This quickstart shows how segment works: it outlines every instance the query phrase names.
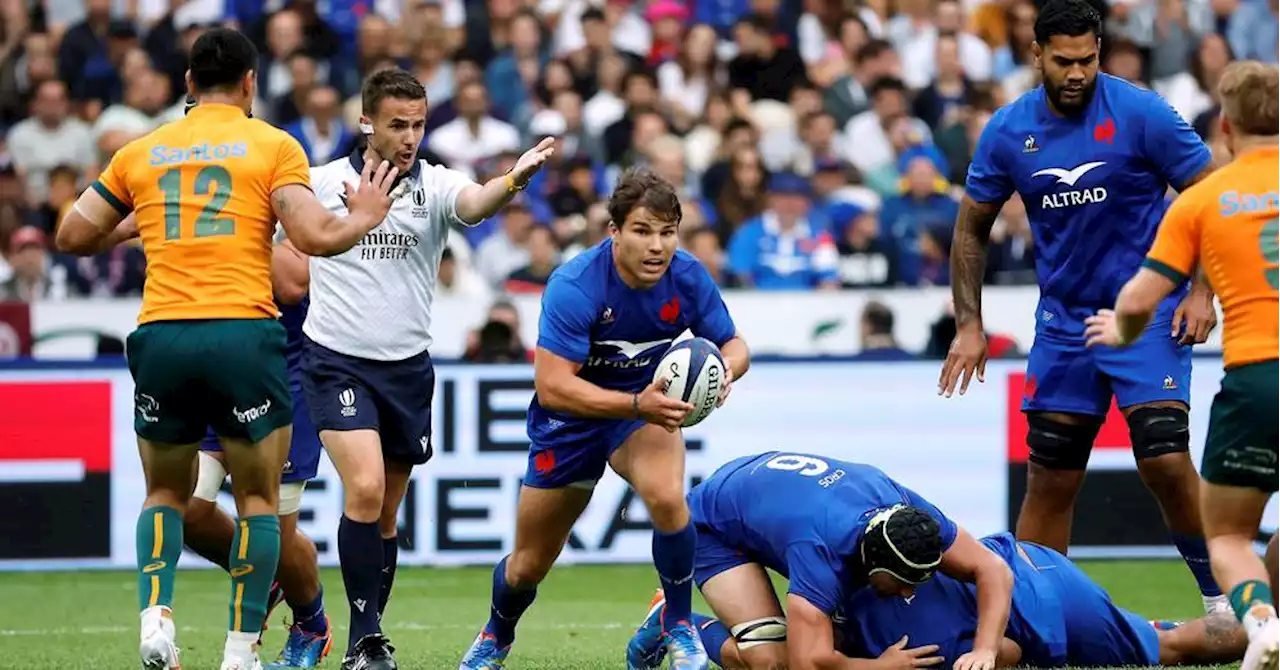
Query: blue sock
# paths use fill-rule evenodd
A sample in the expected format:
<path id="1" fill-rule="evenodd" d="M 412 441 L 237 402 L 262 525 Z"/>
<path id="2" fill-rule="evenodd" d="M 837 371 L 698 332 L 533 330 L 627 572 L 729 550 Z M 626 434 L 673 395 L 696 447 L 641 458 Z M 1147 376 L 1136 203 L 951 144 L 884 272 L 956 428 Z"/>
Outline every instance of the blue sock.
<path id="1" fill-rule="evenodd" d="M 1212 571 L 1206 543 L 1203 537 L 1188 536 L 1173 534 L 1173 542 L 1198 583 L 1202 596 L 1219 596 L 1223 593 L 1215 580 Z"/>
<path id="2" fill-rule="evenodd" d="M 383 564 L 382 541 L 377 522 L 363 523 L 354 521 L 343 515 L 340 521 L 338 532 L 338 545 L 340 565 L 347 597 L 350 607 L 350 619 L 348 651 L 364 636 L 380 632 L 377 609 Z"/>
<path id="3" fill-rule="evenodd" d="M 492 583 L 491 615 L 485 629 L 495 637 L 497 644 L 504 647 L 510 645 L 514 640 L 516 627 L 520 618 L 536 597 L 536 588 L 524 590 L 514 588 L 507 583 L 505 575 L 507 557 L 505 557 L 494 567 Z"/>
<path id="4" fill-rule="evenodd" d="M 387 605 L 393 586 L 398 559 L 398 537 L 394 536 L 390 538 L 383 538 L 383 553 L 382 570 L 378 606 L 378 616 L 381 617 Z"/>
<path id="5" fill-rule="evenodd" d="M 722 648 L 724 644 L 731 636 L 730 631 L 718 619 L 695 613 L 691 615 L 691 620 L 698 630 L 702 642 L 711 661 L 720 667 L 724 667 L 722 656 Z"/>
<path id="6" fill-rule="evenodd" d="M 697 537 L 695 529 L 691 522 L 682 529 L 671 533 L 653 532 L 652 551 L 654 564 L 657 571 L 666 600 L 666 607 L 663 619 L 664 631 L 669 630 L 677 623 L 690 620 L 691 610 L 694 559 Z"/>
<path id="7" fill-rule="evenodd" d="M 305 631 L 317 635 L 322 635 L 329 630 L 323 603 L 323 587 L 310 604 L 300 608 L 291 608 L 295 624 Z"/>

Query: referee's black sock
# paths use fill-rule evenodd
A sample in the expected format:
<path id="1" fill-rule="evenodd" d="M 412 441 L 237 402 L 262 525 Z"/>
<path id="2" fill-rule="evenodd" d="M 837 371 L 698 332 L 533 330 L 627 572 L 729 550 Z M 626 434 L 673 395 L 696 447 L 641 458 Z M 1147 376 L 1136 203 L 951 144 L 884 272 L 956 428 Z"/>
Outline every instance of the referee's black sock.
<path id="1" fill-rule="evenodd" d="M 393 586 L 398 559 L 398 536 L 382 539 L 382 553 L 383 557 L 378 606 L 378 615 L 380 619 L 386 608 Z"/>
<path id="2" fill-rule="evenodd" d="M 338 533 L 339 560 L 350 611 L 350 621 L 348 653 L 361 638 L 367 635 L 381 632 L 378 611 L 384 557 L 382 540 L 377 521 L 365 523 L 355 521 L 344 515 L 340 521 Z"/>

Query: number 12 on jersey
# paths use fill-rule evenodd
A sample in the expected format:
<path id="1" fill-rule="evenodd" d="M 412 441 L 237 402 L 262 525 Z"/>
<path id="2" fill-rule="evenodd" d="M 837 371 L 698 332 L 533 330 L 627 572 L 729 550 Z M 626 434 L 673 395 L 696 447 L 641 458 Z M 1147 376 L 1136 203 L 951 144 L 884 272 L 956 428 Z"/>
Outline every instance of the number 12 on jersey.
<path id="1" fill-rule="evenodd" d="M 232 180 L 229 171 L 218 165 L 211 165 L 201 168 L 196 174 L 190 195 L 195 196 L 210 196 L 208 201 L 201 210 L 194 224 L 194 237 L 203 237 L 233 235 L 235 231 L 235 219 L 221 216 L 232 191 Z M 157 183 L 164 196 L 165 240 L 173 240 L 181 238 L 183 184 L 181 168 L 173 168 L 164 173 Z"/>

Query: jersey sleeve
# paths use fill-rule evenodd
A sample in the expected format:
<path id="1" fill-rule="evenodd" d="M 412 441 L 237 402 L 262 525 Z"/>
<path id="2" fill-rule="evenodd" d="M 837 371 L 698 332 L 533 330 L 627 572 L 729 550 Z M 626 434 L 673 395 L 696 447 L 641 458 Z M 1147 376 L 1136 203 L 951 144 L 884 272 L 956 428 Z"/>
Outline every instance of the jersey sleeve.
<path id="1" fill-rule="evenodd" d="M 543 292 L 537 346 L 580 365 L 586 360 L 590 347 L 590 328 L 596 316 L 596 310 L 587 295 L 571 281 L 553 277 Z"/>
<path id="2" fill-rule="evenodd" d="M 125 177 L 128 170 L 127 163 L 132 153 L 123 148 L 114 154 L 107 166 L 92 185 L 92 188 L 122 216 L 126 216 L 133 210 L 134 202 Z"/>
<path id="3" fill-rule="evenodd" d="M 692 324 L 691 330 L 695 336 L 704 338 L 721 347 L 736 335 L 737 331 L 720 291 L 710 274 L 701 263 L 691 259 L 690 273 L 696 297 L 697 320 Z"/>
<path id="4" fill-rule="evenodd" d="M 803 541 L 792 544 L 787 548 L 786 563 L 789 574 L 788 594 L 801 597 L 829 616 L 836 612 L 840 604 L 839 600 L 843 591 L 838 572 L 843 563 L 829 547 L 813 541 Z"/>
<path id="5" fill-rule="evenodd" d="M 308 158 L 297 140 L 281 132 L 277 153 L 276 165 L 267 192 L 272 192 L 284 186 L 298 184 L 311 189 L 311 169 Z"/>
<path id="6" fill-rule="evenodd" d="M 1199 222 L 1198 209 L 1193 191 L 1178 197 L 1168 211 L 1159 227 L 1154 243 L 1142 265 L 1164 276 L 1179 285 L 1186 281 L 1196 265 L 1198 256 Z"/>
<path id="7" fill-rule="evenodd" d="M 1198 134 L 1162 97 L 1152 93 L 1146 96 L 1148 102 L 1146 111 L 1143 115 L 1144 127 L 1142 142 L 1143 154 L 1155 164 L 1167 182 L 1175 188 L 1181 190 L 1210 163 L 1211 153 Z"/>
<path id="8" fill-rule="evenodd" d="M 1000 123 L 994 117 L 986 126 L 980 136 L 967 172 L 965 188 L 967 194 L 972 200 L 982 203 L 1002 203 L 1009 198 L 1015 189 L 1013 181 L 1003 160 L 1000 149 Z"/>
<path id="9" fill-rule="evenodd" d="M 436 195 L 437 201 L 447 217 L 449 222 L 467 226 L 477 226 L 483 221 L 469 222 L 460 218 L 457 212 L 457 201 L 460 194 L 466 187 L 475 183 L 471 178 L 459 171 L 447 168 L 436 167 Z"/>
<path id="10" fill-rule="evenodd" d="M 941 540 L 941 547 L 944 552 L 950 548 L 954 542 L 958 533 L 958 526 L 937 507 L 909 488 L 895 483 L 902 495 L 905 503 L 913 507 L 923 510 L 939 524 Z"/>

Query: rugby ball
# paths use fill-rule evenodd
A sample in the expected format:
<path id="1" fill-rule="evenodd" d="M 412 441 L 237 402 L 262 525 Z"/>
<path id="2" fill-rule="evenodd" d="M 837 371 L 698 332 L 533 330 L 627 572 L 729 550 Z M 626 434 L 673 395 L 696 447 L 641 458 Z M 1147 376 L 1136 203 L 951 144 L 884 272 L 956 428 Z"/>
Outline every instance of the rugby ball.
<path id="1" fill-rule="evenodd" d="M 716 409 L 717 401 L 725 382 L 725 364 L 718 347 L 708 340 L 695 337 L 675 344 L 668 349 L 661 360 L 654 376 L 655 380 L 665 380 L 666 396 L 692 404 L 694 408 L 682 423 L 682 427 L 690 427 L 698 424 Z"/>

